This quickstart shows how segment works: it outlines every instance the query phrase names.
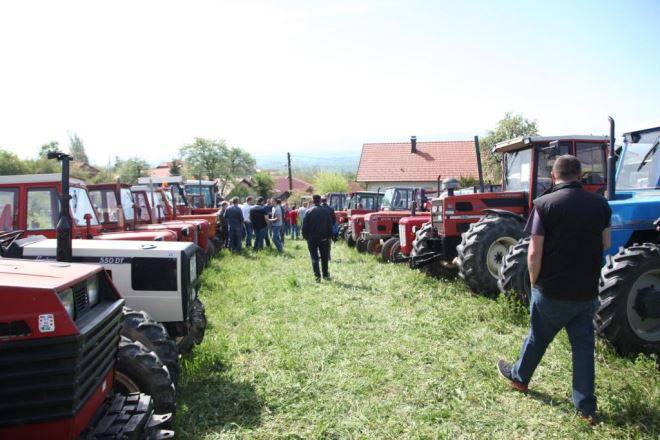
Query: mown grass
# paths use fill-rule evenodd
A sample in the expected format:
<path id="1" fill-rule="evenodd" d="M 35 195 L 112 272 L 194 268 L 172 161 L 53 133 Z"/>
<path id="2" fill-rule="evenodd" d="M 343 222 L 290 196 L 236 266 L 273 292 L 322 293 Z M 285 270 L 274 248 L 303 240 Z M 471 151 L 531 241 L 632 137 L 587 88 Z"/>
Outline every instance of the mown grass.
<path id="1" fill-rule="evenodd" d="M 619 358 L 599 341 L 597 360 L 597 385 L 601 422 L 596 428 L 587 427 L 575 414 L 570 400 L 571 366 L 570 345 L 563 331 L 549 349 L 531 385 L 533 391 L 525 396 L 514 391 L 497 376 L 494 365 L 499 356 L 514 359 L 528 328 L 526 312 L 502 299 L 494 300 L 472 296 L 458 280 L 436 280 L 402 266 L 384 265 L 339 243 L 333 248 L 332 281 L 315 284 L 304 243 L 288 241 L 285 256 L 267 253 L 236 256 L 224 254 L 204 273 L 201 295 L 206 305 L 209 326 L 204 343 L 184 363 L 178 398 L 177 438 L 246 438 L 342 438 L 588 438 L 657 438 L 660 434 L 660 388 L 654 359 L 645 356 L 633 360 Z"/>

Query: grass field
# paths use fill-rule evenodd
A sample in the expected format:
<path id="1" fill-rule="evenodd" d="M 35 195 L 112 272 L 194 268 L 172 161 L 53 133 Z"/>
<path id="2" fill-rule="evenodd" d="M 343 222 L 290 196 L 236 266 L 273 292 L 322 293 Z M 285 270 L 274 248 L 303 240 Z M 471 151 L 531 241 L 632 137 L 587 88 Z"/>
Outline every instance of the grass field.
<path id="1" fill-rule="evenodd" d="M 411 438 L 656 438 L 660 436 L 660 385 L 654 359 L 645 356 L 632 360 L 619 358 L 599 341 L 597 349 L 597 386 L 601 423 L 595 428 L 588 427 L 575 414 L 570 400 L 571 366 L 570 347 L 564 331 L 550 347 L 530 386 L 529 395 L 518 394 L 498 377 L 494 364 L 500 356 L 513 360 L 527 331 L 527 313 L 502 299 L 496 301 L 470 295 L 459 280 L 436 280 L 402 266 L 385 265 L 339 243 L 333 248 L 332 281 L 315 284 L 304 243 L 287 241 L 285 256 L 268 253 L 231 256 L 225 253 L 203 274 L 202 298 L 206 305 L 209 326 L 204 343 L 184 363 L 178 399 L 177 439 L 251 438 L 316 438 L 327 439 L 360 438 L 388 439 Z"/>

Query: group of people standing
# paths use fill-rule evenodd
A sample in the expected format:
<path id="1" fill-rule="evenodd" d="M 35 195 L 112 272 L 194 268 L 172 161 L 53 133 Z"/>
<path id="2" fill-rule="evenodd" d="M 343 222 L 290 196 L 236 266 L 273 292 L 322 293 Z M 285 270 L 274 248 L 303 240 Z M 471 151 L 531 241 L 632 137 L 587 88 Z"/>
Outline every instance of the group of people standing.
<path id="1" fill-rule="evenodd" d="M 266 246 L 271 246 L 271 241 L 279 253 L 283 252 L 285 236 L 297 240 L 301 235 L 307 242 L 316 281 L 330 278 L 328 267 L 330 256 L 331 242 L 336 223 L 335 210 L 327 204 L 326 199 L 314 194 L 312 207 L 305 201 L 299 209 L 296 205 L 290 206 L 279 199 L 267 199 L 259 196 L 254 204 L 254 197 L 248 196 L 242 205 L 238 197 L 234 197 L 229 205 L 227 201 L 222 202 L 221 214 L 224 219 L 226 245 L 233 253 L 241 252 L 244 241 L 246 247 L 259 251 Z"/>

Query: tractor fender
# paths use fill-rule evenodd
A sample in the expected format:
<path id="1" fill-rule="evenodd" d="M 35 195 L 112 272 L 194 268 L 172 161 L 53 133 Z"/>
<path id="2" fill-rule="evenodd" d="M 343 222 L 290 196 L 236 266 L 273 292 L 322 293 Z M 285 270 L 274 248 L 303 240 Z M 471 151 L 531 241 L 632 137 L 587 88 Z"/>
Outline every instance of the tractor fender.
<path id="1" fill-rule="evenodd" d="M 515 219 L 524 224 L 528 221 L 522 216 L 518 214 L 513 213 L 509 211 L 500 209 L 492 209 L 488 208 L 490 209 L 485 209 L 482 211 L 484 214 L 491 215 L 506 217 L 510 217 Z"/>

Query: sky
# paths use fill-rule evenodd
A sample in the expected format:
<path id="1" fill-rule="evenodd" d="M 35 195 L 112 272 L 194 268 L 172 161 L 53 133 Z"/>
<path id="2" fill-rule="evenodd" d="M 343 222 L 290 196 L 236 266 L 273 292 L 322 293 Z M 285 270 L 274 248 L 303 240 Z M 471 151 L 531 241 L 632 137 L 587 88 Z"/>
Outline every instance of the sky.
<path id="1" fill-rule="evenodd" d="M 35 156 L 40 145 L 54 140 L 68 146 L 68 131 L 79 134 L 93 163 L 106 164 L 111 157 L 140 156 L 153 163 L 171 159 L 182 145 L 197 137 L 219 138 L 259 156 L 281 154 L 326 156 L 358 154 L 364 142 L 403 141 L 416 134 L 419 141 L 467 139 L 487 133 L 508 110 L 537 121 L 543 134 L 606 134 L 608 114 L 614 116 L 620 127 L 660 119 L 660 1 L 645 1 L 361 1 L 147 1 L 18 1 L 0 2 L 0 146 L 25 158 Z"/>

